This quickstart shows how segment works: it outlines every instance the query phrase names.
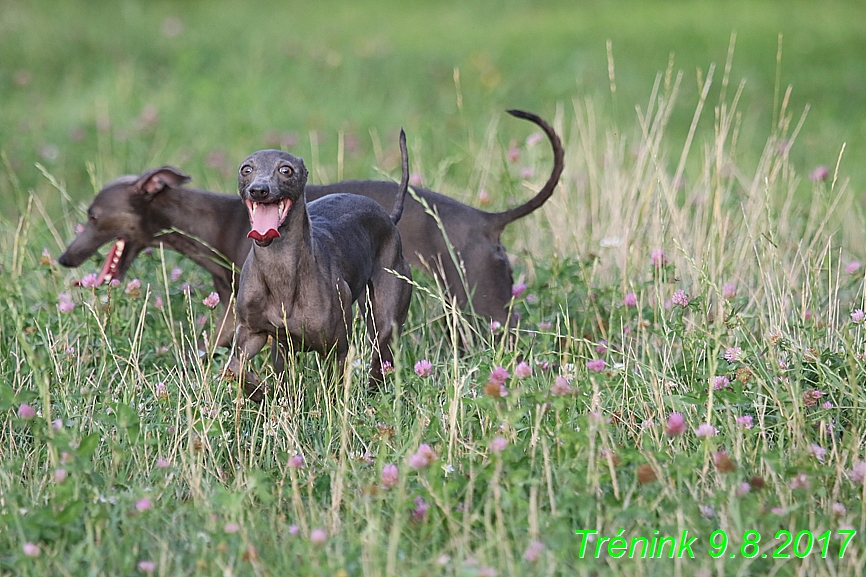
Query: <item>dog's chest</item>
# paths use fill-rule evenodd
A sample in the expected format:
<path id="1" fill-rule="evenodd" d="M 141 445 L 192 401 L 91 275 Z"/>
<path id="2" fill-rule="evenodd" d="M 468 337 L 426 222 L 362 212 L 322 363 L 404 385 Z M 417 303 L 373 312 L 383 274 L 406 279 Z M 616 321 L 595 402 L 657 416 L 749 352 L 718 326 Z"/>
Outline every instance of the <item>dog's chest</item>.
<path id="1" fill-rule="evenodd" d="M 352 298 L 348 285 L 337 275 L 321 274 L 322 262 L 314 266 L 309 262 L 293 260 L 288 258 L 272 259 L 269 252 L 261 258 L 255 254 L 248 259 L 241 277 L 237 310 L 239 321 L 257 332 L 266 332 L 272 335 L 288 335 L 295 344 L 302 344 L 301 349 L 323 351 L 339 340 L 345 340 L 347 318 L 351 318 Z"/>
<path id="2" fill-rule="evenodd" d="M 334 343 L 345 324 L 338 298 L 331 294 L 337 291 L 304 291 L 291 295 L 272 292 L 266 300 L 258 305 L 252 304 L 248 309 L 251 313 L 251 324 L 258 325 L 259 330 L 264 330 L 272 334 L 284 332 L 292 337 L 296 344 L 304 344 L 303 348 L 317 350 L 327 348 L 328 343 Z"/>

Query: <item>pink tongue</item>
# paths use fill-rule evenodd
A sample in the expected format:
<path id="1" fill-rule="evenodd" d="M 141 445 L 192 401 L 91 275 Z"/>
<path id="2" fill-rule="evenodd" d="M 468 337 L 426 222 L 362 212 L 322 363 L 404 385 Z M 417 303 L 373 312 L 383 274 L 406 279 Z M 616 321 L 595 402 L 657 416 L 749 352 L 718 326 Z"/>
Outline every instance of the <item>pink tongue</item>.
<path id="1" fill-rule="evenodd" d="M 254 215 L 251 216 L 251 223 L 252 229 L 248 235 L 248 238 L 261 241 L 266 240 L 270 240 L 281 237 L 278 231 L 279 223 L 279 203 L 260 204 L 256 207 Z"/>

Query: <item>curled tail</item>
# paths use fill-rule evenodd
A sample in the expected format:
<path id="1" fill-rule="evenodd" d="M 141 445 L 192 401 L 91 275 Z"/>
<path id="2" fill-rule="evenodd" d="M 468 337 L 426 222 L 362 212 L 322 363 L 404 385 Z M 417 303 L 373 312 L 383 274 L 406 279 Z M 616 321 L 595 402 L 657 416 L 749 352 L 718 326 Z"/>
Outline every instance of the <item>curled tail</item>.
<path id="1" fill-rule="evenodd" d="M 401 181 L 397 193 L 394 206 L 390 215 L 391 222 L 396 225 L 400 219 L 403 211 L 405 198 L 406 193 L 408 189 L 409 175 L 409 164 L 405 132 L 401 128 L 399 140 L 401 155 L 401 160 L 402 172 Z"/>
<path id="2" fill-rule="evenodd" d="M 495 220 L 499 226 L 503 227 L 512 222 L 529 214 L 537 209 L 548 200 L 557 184 L 564 167 L 564 153 L 560 139 L 552 127 L 540 117 L 532 113 L 519 110 L 507 110 L 510 115 L 531 121 L 542 129 L 547 136 L 551 144 L 554 156 L 554 164 L 551 174 L 544 186 L 535 196 L 525 203 L 512 209 L 495 214 Z"/>

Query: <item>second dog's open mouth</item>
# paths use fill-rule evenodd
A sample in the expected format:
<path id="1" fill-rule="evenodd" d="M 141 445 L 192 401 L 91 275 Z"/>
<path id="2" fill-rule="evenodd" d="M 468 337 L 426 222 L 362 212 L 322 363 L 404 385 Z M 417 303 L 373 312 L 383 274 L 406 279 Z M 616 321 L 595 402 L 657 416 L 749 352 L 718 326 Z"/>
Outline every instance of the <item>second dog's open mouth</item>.
<path id="1" fill-rule="evenodd" d="M 104 283 L 109 283 L 117 276 L 119 264 L 127 242 L 122 238 L 118 238 L 113 245 L 107 256 L 104 264 L 100 272 L 96 277 L 95 281 L 92 281 L 92 286 L 100 286 Z M 81 281 L 74 283 L 80 286 Z M 92 279 L 92 275 L 88 276 Z M 89 287 L 91 283 L 87 283 Z"/>
<path id="2" fill-rule="evenodd" d="M 125 239 L 119 238 L 113 246 L 107 257 L 102 270 L 97 280 L 98 285 L 104 282 L 109 282 L 117 275 L 118 266 L 126 244 Z"/>
<path id="3" fill-rule="evenodd" d="M 262 203 L 245 200 L 249 214 L 252 229 L 247 236 L 260 244 L 266 243 L 269 244 L 272 240 L 281 236 L 278 230 L 285 220 L 292 205 L 291 199 L 280 199 L 279 201 L 271 203 Z"/>

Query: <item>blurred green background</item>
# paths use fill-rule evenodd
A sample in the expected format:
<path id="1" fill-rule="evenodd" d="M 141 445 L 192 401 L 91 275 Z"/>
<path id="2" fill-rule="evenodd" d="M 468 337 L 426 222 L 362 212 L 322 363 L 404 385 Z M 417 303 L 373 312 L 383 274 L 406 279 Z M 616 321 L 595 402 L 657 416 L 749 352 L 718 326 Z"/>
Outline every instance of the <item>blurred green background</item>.
<path id="1" fill-rule="evenodd" d="M 841 172 L 858 195 L 866 179 L 866 5 L 860 0 L 583 2 L 511 0 L 324 2 L 191 2 L 1 0 L 0 5 L 0 151 L 4 156 L 0 207 L 21 210 L 30 188 L 46 199 L 49 211 L 56 211 L 56 193 L 34 164 L 40 163 L 67 188 L 72 199 L 85 201 L 106 180 L 160 164 L 173 164 L 193 175 L 195 185 L 233 192 L 235 165 L 254 149 L 284 146 L 313 164 L 313 181 L 375 177 L 396 168 L 396 133 L 401 125 L 408 131 L 415 172 L 464 200 L 475 147 L 505 108 L 526 108 L 552 119 L 560 109 L 573 117 L 572 100 L 590 98 L 615 130 L 632 135 L 637 129 L 635 106 L 646 108 L 656 74 L 665 70 L 672 54 L 676 70 L 685 71 L 681 94 L 670 131 L 673 149 L 685 139 L 697 99 L 697 74 L 718 65 L 699 134 L 710 135 L 732 31 L 736 39 L 728 100 L 739 82 L 745 80 L 740 147 L 759 152 L 771 130 L 780 92 L 793 85 L 789 108 L 797 117 L 808 104 L 812 108 L 791 156 L 801 167 L 834 166 L 842 144 L 847 143 Z M 499 142 L 525 138 L 530 126 L 506 119 L 496 128 Z M 611 92 L 606 41 L 611 40 L 617 92 Z M 782 34 L 781 67 L 777 67 L 778 34 Z"/>

